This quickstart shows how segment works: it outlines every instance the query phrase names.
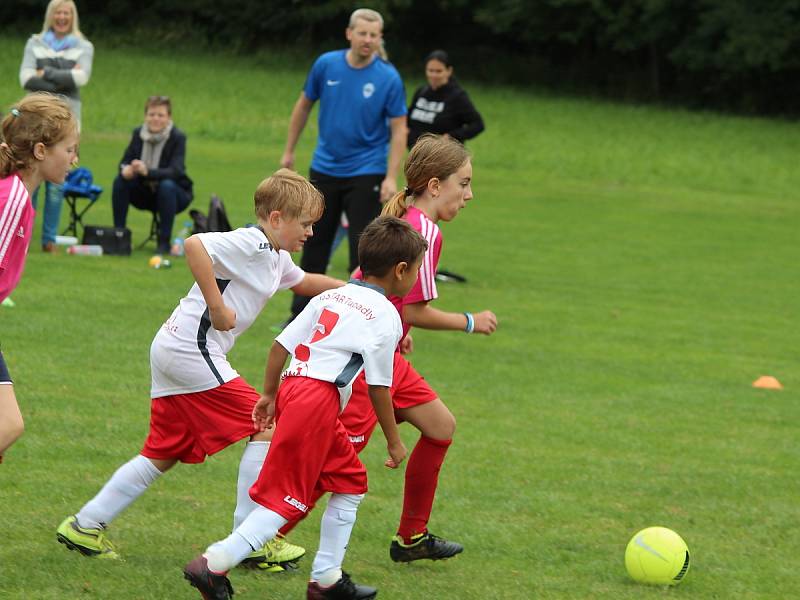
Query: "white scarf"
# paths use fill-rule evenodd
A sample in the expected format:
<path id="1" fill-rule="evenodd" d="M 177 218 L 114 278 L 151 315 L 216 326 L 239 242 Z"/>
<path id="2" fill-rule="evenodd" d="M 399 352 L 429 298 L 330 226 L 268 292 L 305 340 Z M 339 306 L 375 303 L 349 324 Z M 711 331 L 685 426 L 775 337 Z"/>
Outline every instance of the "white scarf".
<path id="1" fill-rule="evenodd" d="M 172 120 L 168 124 L 161 132 L 155 133 L 149 131 L 146 124 L 142 126 L 140 133 L 140 137 L 143 141 L 143 145 L 141 159 L 146 165 L 148 170 L 155 169 L 159 167 L 160 158 L 165 144 L 171 133 L 173 126 Z"/>

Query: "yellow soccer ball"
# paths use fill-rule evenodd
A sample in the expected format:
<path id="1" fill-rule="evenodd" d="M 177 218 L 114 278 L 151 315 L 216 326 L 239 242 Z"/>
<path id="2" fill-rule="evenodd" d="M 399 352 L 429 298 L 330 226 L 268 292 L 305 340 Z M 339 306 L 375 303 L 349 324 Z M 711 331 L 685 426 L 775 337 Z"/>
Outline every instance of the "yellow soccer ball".
<path id="1" fill-rule="evenodd" d="M 160 255 L 154 255 L 149 259 L 148 264 L 150 267 L 154 268 L 158 268 L 161 264 L 163 259 Z"/>
<path id="2" fill-rule="evenodd" d="M 690 554 L 687 546 L 683 539 L 674 531 L 663 527 L 650 527 L 637 532 L 627 545 L 625 556 L 625 566 L 631 578 L 638 582 L 659 585 L 676 585 L 682 581 L 690 566 Z"/>

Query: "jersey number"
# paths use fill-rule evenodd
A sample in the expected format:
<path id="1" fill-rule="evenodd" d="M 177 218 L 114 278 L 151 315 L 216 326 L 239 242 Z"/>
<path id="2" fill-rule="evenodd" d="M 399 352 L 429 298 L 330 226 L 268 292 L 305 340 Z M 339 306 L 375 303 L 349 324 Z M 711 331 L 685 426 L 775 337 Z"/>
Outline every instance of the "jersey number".
<path id="1" fill-rule="evenodd" d="M 315 327 L 315 332 L 309 343 L 312 344 L 330 335 L 339 320 L 339 315 L 336 313 L 324 308 Z M 310 349 L 305 344 L 300 344 L 295 349 L 295 356 L 299 361 L 307 362 L 310 357 Z"/>

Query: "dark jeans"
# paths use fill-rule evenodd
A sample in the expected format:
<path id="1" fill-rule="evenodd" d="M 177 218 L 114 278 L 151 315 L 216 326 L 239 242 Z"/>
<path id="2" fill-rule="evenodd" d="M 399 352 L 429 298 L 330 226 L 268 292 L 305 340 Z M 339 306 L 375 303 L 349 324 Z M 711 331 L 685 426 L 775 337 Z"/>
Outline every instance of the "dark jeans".
<path id="1" fill-rule="evenodd" d="M 125 227 L 129 205 L 133 205 L 136 209 L 158 212 L 160 220 L 160 228 L 158 242 L 159 250 L 169 250 L 175 215 L 188 207 L 192 200 L 191 196 L 172 179 L 165 179 L 158 181 L 154 191 L 148 181 L 138 177 L 128 181 L 118 174 L 113 184 L 112 200 L 114 223 L 115 227 Z"/>
<path id="2" fill-rule="evenodd" d="M 305 271 L 311 273 L 325 273 L 329 262 L 332 244 L 339 226 L 342 211 L 346 213 L 349 223 L 348 233 L 349 241 L 349 273 L 358 266 L 358 242 L 360 234 L 369 223 L 380 214 L 382 207 L 380 200 L 380 187 L 385 175 L 368 175 L 345 178 L 333 177 L 311 170 L 309 180 L 323 194 L 325 201 L 325 209 L 321 218 L 314 226 L 314 235 L 306 241 L 299 266 Z M 292 318 L 298 315 L 308 303 L 309 297 L 295 295 L 292 300 L 291 313 Z"/>

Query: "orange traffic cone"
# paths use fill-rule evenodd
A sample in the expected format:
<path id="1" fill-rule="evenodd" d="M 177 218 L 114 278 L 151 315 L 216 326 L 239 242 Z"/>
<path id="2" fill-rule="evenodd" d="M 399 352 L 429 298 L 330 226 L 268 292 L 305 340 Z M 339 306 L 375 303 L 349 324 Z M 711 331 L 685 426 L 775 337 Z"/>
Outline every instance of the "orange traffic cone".
<path id="1" fill-rule="evenodd" d="M 755 388 L 767 389 L 780 390 L 784 388 L 779 381 L 775 377 L 769 376 L 760 376 L 757 380 L 753 382 L 752 386 Z"/>

